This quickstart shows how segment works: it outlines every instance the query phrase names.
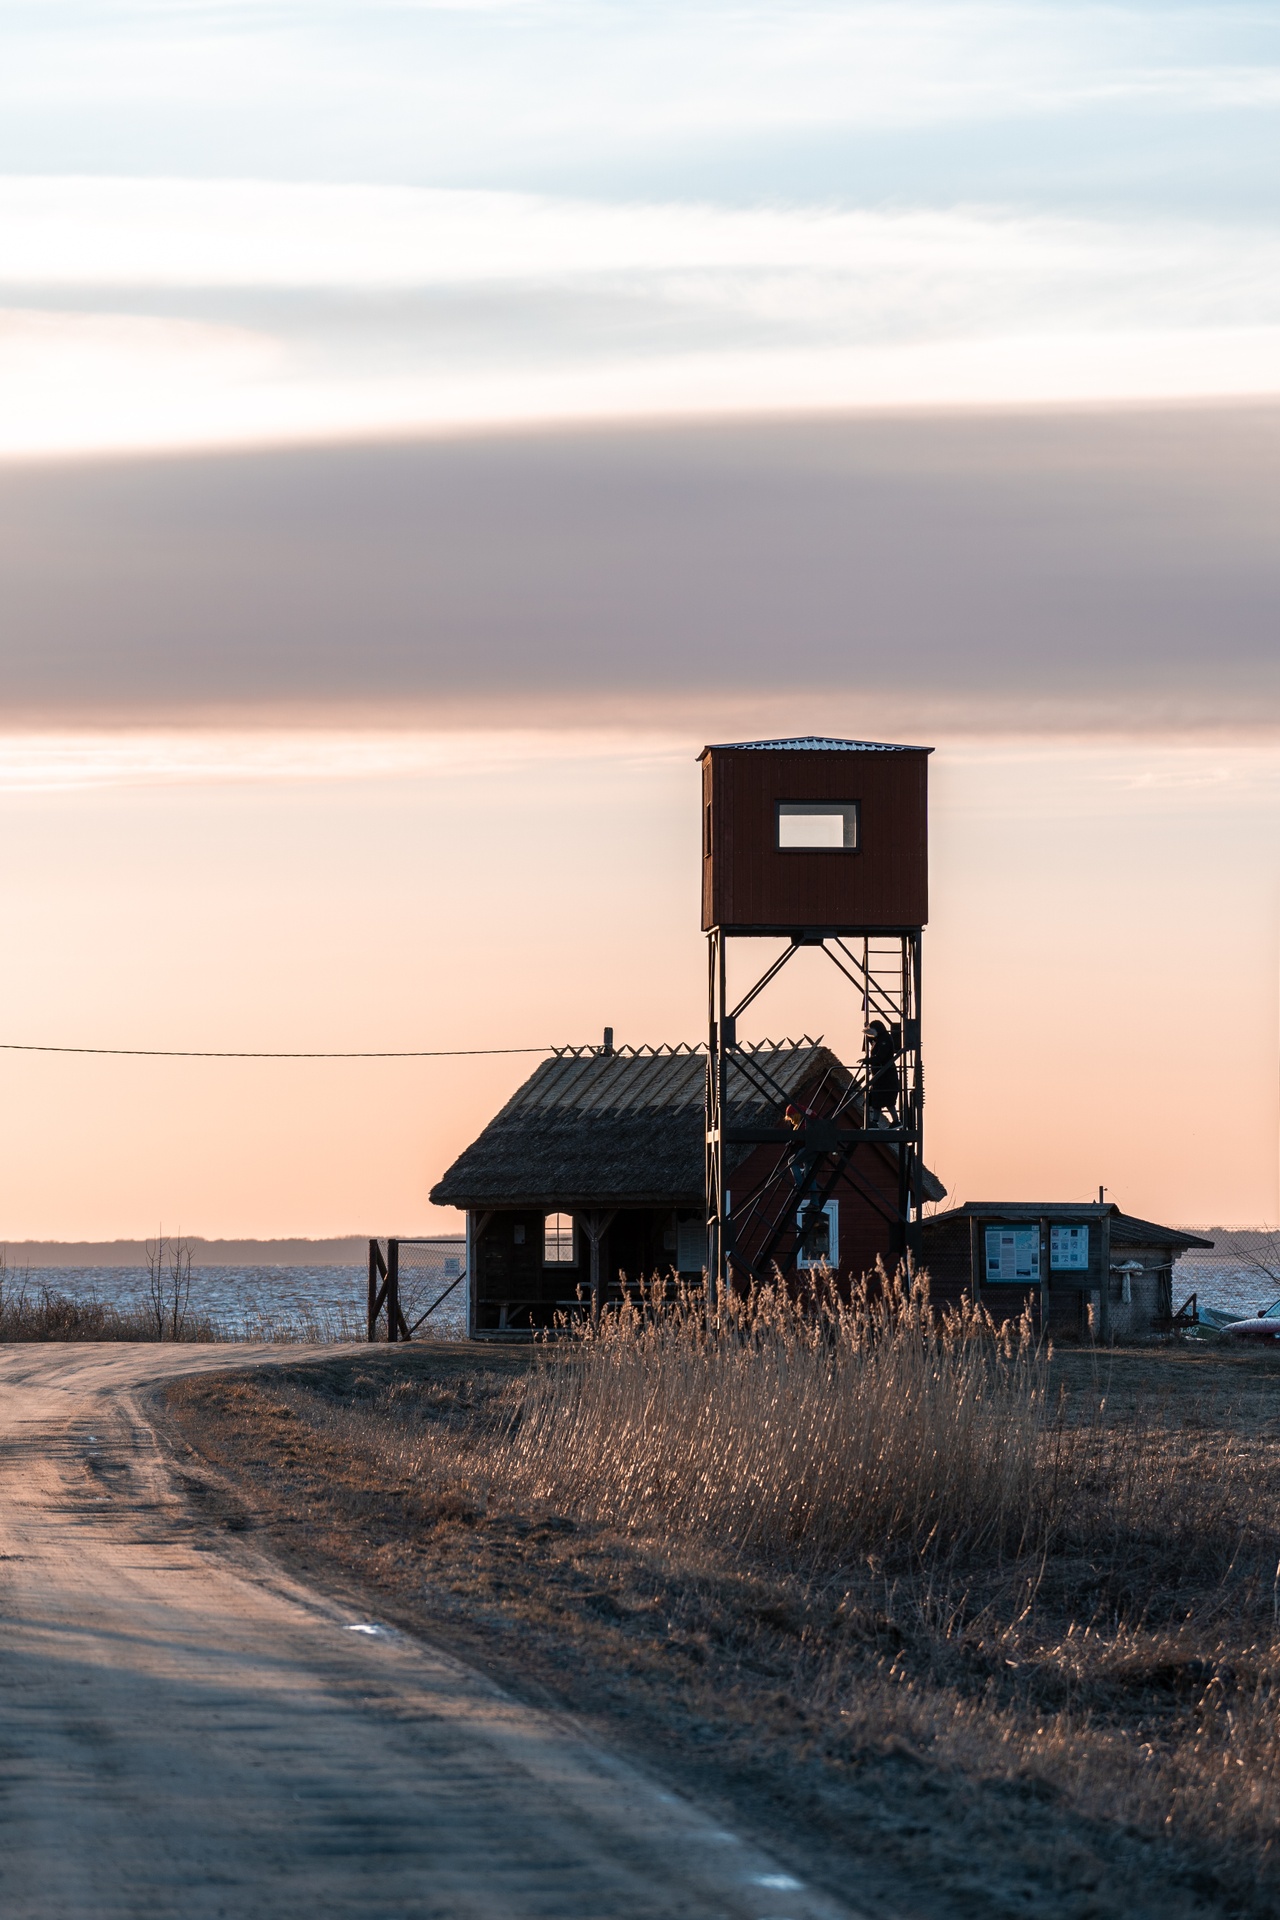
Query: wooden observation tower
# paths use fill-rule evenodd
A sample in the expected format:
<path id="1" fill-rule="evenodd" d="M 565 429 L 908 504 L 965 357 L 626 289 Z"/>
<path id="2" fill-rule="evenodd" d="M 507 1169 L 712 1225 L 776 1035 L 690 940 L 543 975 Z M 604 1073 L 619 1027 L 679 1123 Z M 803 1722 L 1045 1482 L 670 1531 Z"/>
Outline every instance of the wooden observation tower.
<path id="1" fill-rule="evenodd" d="M 706 1183 L 709 1269 L 714 1289 L 815 1265 L 826 1198 L 842 1183 L 860 1186 L 859 1157 L 868 1153 L 897 1163 L 897 1204 L 885 1213 L 885 1249 L 891 1260 L 912 1261 L 918 1249 L 922 1197 L 921 945 L 927 917 L 927 748 L 809 737 L 708 746 L 703 752 L 703 928 L 708 937 L 708 1060 L 706 1106 Z M 815 1110 L 795 1105 L 781 1086 L 771 1088 L 767 1055 L 737 1041 L 737 1021 L 801 948 L 820 948 L 862 1001 L 862 1053 L 845 1082 Z M 726 954 L 730 940 L 764 938 L 787 942 L 749 988 L 728 1003 Z M 746 1191 L 732 1192 L 733 1168 L 773 1145 L 780 1149 Z M 741 1091 L 755 1093 L 753 1124 L 734 1123 Z M 772 1124 L 758 1124 L 760 1095 L 768 1093 Z"/>

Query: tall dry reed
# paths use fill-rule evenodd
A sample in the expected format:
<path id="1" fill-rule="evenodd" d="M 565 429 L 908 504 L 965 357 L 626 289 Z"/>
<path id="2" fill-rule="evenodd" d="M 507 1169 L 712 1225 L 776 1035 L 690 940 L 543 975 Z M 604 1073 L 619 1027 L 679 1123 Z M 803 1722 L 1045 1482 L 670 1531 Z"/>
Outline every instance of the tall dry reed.
<path id="1" fill-rule="evenodd" d="M 294 1307 L 253 1301 L 246 1304 L 234 1319 L 220 1328 L 217 1337 L 232 1342 L 257 1342 L 273 1344 L 336 1344 L 364 1342 L 366 1328 L 365 1316 L 356 1309 L 341 1304 Z"/>
<path id="2" fill-rule="evenodd" d="M 971 1303 L 935 1313 L 923 1281 L 910 1289 L 881 1273 L 869 1277 L 846 1302 L 826 1283 L 800 1304 L 780 1285 L 758 1286 L 709 1325 L 701 1288 L 685 1288 L 672 1300 L 657 1283 L 544 1352 L 494 1464 L 496 1479 L 538 1500 L 633 1530 L 696 1533 L 747 1552 L 830 1561 L 855 1550 L 884 1556 L 1017 1551 L 1045 1533 L 1053 1493 L 1042 1444 L 1047 1408 L 1046 1359 L 1027 1320 L 1002 1328 Z"/>

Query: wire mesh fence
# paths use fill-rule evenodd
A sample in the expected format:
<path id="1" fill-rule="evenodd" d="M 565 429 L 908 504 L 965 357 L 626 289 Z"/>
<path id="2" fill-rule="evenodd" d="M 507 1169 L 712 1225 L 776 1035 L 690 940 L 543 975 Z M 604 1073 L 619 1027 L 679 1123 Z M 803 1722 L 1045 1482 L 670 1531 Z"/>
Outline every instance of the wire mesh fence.
<path id="1" fill-rule="evenodd" d="M 1280 1230 L 1269 1228 L 1225 1228 L 1211 1225 L 1187 1229 L 1214 1241 L 1213 1249 L 1191 1249 L 1178 1260 L 1174 1271 L 1173 1288 L 1180 1298 L 1194 1291 L 1202 1308 L 1207 1306 L 1231 1317 L 1243 1317 L 1266 1308 L 1280 1295 Z"/>
<path id="2" fill-rule="evenodd" d="M 389 1257 L 394 1245 L 399 1308 L 410 1337 L 437 1338 L 465 1337 L 467 1324 L 465 1241 L 455 1237 L 440 1236 L 417 1239 L 399 1237 L 387 1243 Z"/>

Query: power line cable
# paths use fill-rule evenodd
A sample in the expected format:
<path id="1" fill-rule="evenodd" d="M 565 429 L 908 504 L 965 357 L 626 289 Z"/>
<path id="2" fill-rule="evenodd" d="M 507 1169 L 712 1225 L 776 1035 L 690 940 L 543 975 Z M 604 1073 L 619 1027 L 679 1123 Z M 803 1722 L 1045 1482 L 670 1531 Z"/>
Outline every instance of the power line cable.
<path id="1" fill-rule="evenodd" d="M 121 1048 L 55 1045 L 29 1043 L 0 1043 L 0 1050 L 47 1054 L 192 1059 L 334 1060 L 426 1059 L 507 1055 L 552 1054 L 557 1050 L 553 1046 L 434 1050 L 325 1051 L 211 1050 Z"/>

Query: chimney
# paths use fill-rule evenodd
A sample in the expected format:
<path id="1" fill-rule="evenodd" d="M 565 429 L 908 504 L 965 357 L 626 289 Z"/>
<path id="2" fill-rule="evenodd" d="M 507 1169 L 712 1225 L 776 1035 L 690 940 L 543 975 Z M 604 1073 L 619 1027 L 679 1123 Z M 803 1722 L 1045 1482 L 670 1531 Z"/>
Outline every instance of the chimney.
<path id="1" fill-rule="evenodd" d="M 600 1050 L 603 1056 L 612 1056 L 614 1051 L 614 1031 L 612 1027 L 605 1027 L 603 1031 L 603 1043 Z"/>

